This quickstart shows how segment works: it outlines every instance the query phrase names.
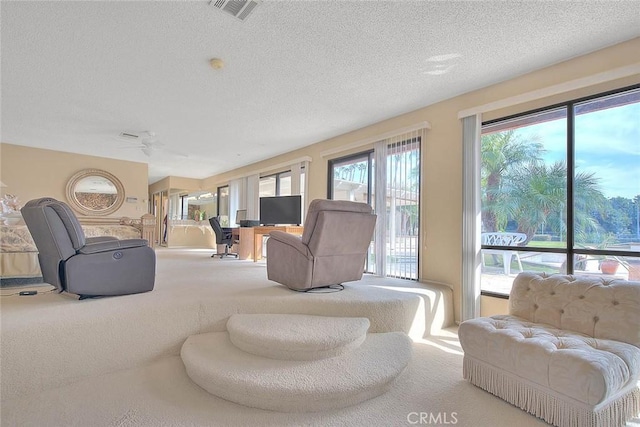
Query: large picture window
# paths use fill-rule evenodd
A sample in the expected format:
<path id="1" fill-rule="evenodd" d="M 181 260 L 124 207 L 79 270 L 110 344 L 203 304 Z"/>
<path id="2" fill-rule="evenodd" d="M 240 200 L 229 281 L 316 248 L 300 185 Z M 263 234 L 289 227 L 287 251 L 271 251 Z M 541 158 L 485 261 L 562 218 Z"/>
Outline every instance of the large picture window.
<path id="1" fill-rule="evenodd" d="M 484 293 L 508 294 L 514 276 L 521 271 L 597 275 L 635 280 L 640 280 L 640 90 L 636 87 L 566 103 L 508 118 L 483 123 L 481 142 L 481 225 L 482 261 L 481 288 Z"/>

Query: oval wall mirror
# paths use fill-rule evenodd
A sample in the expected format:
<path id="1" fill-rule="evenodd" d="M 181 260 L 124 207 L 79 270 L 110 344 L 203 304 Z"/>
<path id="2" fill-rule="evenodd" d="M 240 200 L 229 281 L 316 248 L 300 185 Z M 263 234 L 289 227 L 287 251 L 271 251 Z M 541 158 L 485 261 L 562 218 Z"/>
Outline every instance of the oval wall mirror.
<path id="1" fill-rule="evenodd" d="M 124 188 L 121 182 L 112 174 L 103 170 L 97 169 L 84 169 L 73 175 L 67 184 L 66 192 L 68 201 L 74 209 L 83 214 L 92 216 L 107 215 L 117 211 L 123 203 L 124 199 Z"/>

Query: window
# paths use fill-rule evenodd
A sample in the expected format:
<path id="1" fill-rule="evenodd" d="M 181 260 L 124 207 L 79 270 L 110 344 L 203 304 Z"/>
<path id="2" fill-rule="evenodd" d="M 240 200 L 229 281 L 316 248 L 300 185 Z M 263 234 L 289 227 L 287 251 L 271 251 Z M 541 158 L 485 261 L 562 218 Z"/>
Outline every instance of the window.
<path id="1" fill-rule="evenodd" d="M 336 200 L 347 200 L 368 203 L 374 208 L 378 217 L 378 224 L 366 265 L 366 271 L 380 275 L 417 280 L 419 273 L 418 268 L 420 161 L 420 147 L 422 130 L 378 142 L 373 150 L 329 161 L 328 198 Z"/>
<path id="2" fill-rule="evenodd" d="M 508 294 L 515 274 L 521 271 L 598 275 L 640 280 L 640 131 L 640 88 L 636 87 L 571 102 L 483 124 L 481 142 L 481 191 L 482 255 L 481 288 L 484 293 Z"/>
<path id="3" fill-rule="evenodd" d="M 373 182 L 372 172 L 373 168 L 373 150 L 353 155 L 331 160 L 328 163 L 328 198 L 335 200 L 343 200 L 360 202 L 370 204 L 375 210 L 375 205 L 372 192 Z M 374 247 L 373 242 L 369 249 L 367 259 L 365 265 L 365 272 L 370 273 L 376 273 Z"/>
<path id="4" fill-rule="evenodd" d="M 217 216 L 219 217 L 220 223 L 223 227 L 229 227 L 229 223 L 230 219 L 229 217 L 230 211 L 230 188 L 227 184 L 227 186 L 218 187 L 216 197 L 217 195 Z"/>
<path id="5" fill-rule="evenodd" d="M 373 161 L 373 151 L 366 152 L 329 161 L 329 178 L 328 198 L 336 200 L 346 200 L 366 203 L 373 206 L 372 193 L 373 179 L 371 174 Z"/>
<path id="6" fill-rule="evenodd" d="M 263 197 L 284 196 L 291 195 L 291 171 L 287 171 L 265 176 L 260 178 L 259 187 L 259 196 Z"/>

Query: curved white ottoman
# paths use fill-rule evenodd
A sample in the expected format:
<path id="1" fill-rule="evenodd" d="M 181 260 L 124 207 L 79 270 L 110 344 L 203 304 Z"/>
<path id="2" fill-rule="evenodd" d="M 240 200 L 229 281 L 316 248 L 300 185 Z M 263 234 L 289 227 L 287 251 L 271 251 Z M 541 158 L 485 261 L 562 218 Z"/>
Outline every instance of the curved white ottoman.
<path id="1" fill-rule="evenodd" d="M 367 318 L 328 317 L 322 316 L 286 314 L 236 314 L 231 316 L 227 323 L 227 328 L 231 342 L 241 350 L 259 356 L 282 360 L 314 360 L 333 357 L 357 348 L 365 339 L 370 324 Z"/>

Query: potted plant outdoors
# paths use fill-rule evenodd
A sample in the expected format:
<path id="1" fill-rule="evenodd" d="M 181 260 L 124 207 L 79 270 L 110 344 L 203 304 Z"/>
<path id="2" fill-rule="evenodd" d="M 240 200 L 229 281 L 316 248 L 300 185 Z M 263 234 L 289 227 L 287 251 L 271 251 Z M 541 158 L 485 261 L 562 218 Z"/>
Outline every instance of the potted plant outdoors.
<path id="1" fill-rule="evenodd" d="M 611 275 L 615 275 L 622 261 L 616 257 L 609 257 L 609 256 L 599 261 L 599 265 L 600 271 L 604 274 Z"/>
<path id="2" fill-rule="evenodd" d="M 603 256 L 598 262 L 598 267 L 602 274 L 611 275 L 615 275 L 617 272 L 620 265 L 626 266 L 624 267 L 628 269 L 628 264 L 624 260 L 619 257 L 615 255 L 608 254 Z M 610 233 L 605 236 L 603 240 L 596 248 L 600 250 L 604 250 L 616 243 L 616 237 Z"/>

